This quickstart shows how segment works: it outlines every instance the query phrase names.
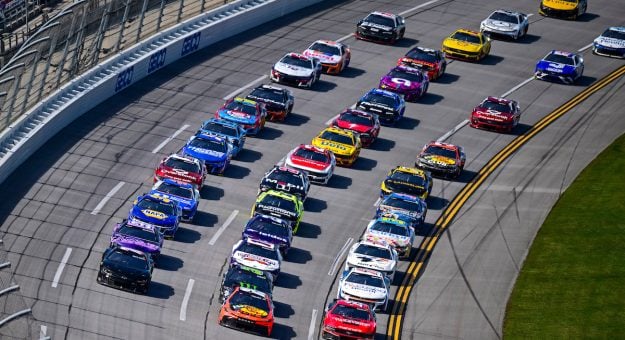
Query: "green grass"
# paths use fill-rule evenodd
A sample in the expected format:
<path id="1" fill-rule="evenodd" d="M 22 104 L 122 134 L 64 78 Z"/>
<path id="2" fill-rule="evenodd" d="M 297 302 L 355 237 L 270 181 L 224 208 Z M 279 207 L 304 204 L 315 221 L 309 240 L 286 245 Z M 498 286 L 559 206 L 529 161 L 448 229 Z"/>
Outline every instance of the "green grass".
<path id="1" fill-rule="evenodd" d="M 556 204 L 538 233 L 521 271 L 507 307 L 504 325 L 504 338 L 509 339 L 552 339 L 593 338 L 612 339 L 625 338 L 625 134 L 605 150 L 581 173 Z"/>

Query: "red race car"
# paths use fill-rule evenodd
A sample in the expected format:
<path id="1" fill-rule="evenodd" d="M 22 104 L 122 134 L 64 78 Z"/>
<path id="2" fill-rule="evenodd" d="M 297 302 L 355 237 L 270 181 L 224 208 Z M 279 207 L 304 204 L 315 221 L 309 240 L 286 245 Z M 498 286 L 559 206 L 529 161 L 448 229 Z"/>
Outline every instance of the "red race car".
<path id="1" fill-rule="evenodd" d="M 486 97 L 482 103 L 473 109 L 470 118 L 470 126 L 476 128 L 485 128 L 510 132 L 516 127 L 520 119 L 521 111 L 517 102 L 513 100 L 509 99 L 493 97 Z"/>
<path id="2" fill-rule="evenodd" d="M 435 80 L 444 74 L 447 64 L 445 57 L 441 51 L 428 48 L 416 47 L 407 52 L 405 56 L 398 59 L 397 65 L 404 65 L 416 68 L 420 68 L 423 72 L 426 72 L 430 80 Z"/>
<path id="3" fill-rule="evenodd" d="M 360 136 L 360 140 L 363 147 L 367 147 L 371 145 L 378 136 L 380 129 L 380 123 L 377 115 L 364 111 L 352 109 L 347 109 L 338 115 L 338 116 L 332 123 L 333 126 L 357 132 Z"/>
<path id="4" fill-rule="evenodd" d="M 241 287 L 237 287 L 224 302 L 219 313 L 218 324 L 231 328 L 241 329 L 249 331 L 257 331 L 264 335 L 271 336 L 272 329 L 274 324 L 273 304 L 268 294 L 255 290 Z"/>
<path id="5" fill-rule="evenodd" d="M 322 333 L 322 339 L 374 339 L 376 332 L 376 319 L 369 305 L 360 302 L 341 300 L 334 300 L 328 307 L 324 315 Z"/>
<path id="6" fill-rule="evenodd" d="M 175 154 L 171 154 L 162 160 L 155 171 L 153 182 L 155 183 L 160 180 L 167 178 L 196 185 L 200 189 L 202 188 L 206 175 L 206 169 L 203 163 L 197 159 L 192 157 Z"/>
<path id="7" fill-rule="evenodd" d="M 302 170 L 306 172 L 311 182 L 314 182 L 322 184 L 327 184 L 333 174 L 334 169 L 336 165 L 336 160 L 334 154 L 330 151 L 310 145 L 301 144 L 286 155 L 285 164 L 289 167 Z"/>
<path id="8" fill-rule="evenodd" d="M 215 113 L 215 118 L 224 120 L 241 125 L 246 131 L 247 135 L 257 135 L 263 128 L 265 124 L 267 114 L 266 105 L 249 99 L 237 97 L 229 100 Z"/>

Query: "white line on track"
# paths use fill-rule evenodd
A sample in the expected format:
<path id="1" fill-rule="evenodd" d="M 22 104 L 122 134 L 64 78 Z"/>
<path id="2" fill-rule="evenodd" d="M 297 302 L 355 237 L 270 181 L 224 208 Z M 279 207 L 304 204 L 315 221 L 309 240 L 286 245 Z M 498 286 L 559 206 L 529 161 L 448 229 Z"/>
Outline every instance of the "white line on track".
<path id="1" fill-rule="evenodd" d="M 582 52 L 588 49 L 593 46 L 593 43 L 591 43 L 579 49 L 578 50 L 577 52 Z"/>
<path id="2" fill-rule="evenodd" d="M 53 281 L 51 285 L 52 288 L 56 288 L 61 277 L 62 273 L 72 251 L 72 250 L 73 249 L 68 247 L 66 250 L 65 254 L 64 254 L 57 270 L 53 279 Z"/>
<path id="3" fill-rule="evenodd" d="M 341 42 L 353 36 L 354 34 L 355 33 L 350 33 L 336 40 L 336 42 Z"/>
<path id="4" fill-rule="evenodd" d="M 182 322 L 186 320 L 186 312 L 191 293 L 195 282 L 193 279 L 189 279 L 185 292 L 181 306 L 179 318 Z"/>
<path id="5" fill-rule="evenodd" d="M 378 197 L 374 204 L 372 205 L 377 208 L 381 202 L 382 199 L 379 197 Z"/>
<path id="6" fill-rule="evenodd" d="M 534 77 L 530 77 L 514 87 L 508 91 L 501 95 L 501 97 L 506 97 L 517 90 L 525 85 L 531 81 L 534 80 Z"/>
<path id="7" fill-rule="evenodd" d="M 235 218 L 239 212 L 239 210 L 234 210 L 213 237 L 209 240 L 209 245 L 214 245 L 219 237 L 232 222 Z"/>
<path id="8" fill-rule="evenodd" d="M 114 195 L 118 192 L 125 183 L 124 181 L 120 182 L 113 188 L 110 191 L 98 204 L 90 214 L 95 215 L 99 213 L 104 206 L 112 197 Z"/>
<path id="9" fill-rule="evenodd" d="M 40 330 L 40 339 L 46 338 L 47 328 L 47 326 L 43 325 L 41 325 Z"/>
<path id="10" fill-rule="evenodd" d="M 253 86 L 262 81 L 268 77 L 267 75 L 264 75 L 259 77 L 251 82 L 230 93 L 222 98 L 223 100 L 227 100 L 234 97 L 248 88 L 249 88 Z"/>
<path id="11" fill-rule="evenodd" d="M 443 142 L 448 138 L 450 137 L 463 127 L 469 123 L 469 120 L 465 119 L 451 130 L 446 133 L 442 136 L 437 139 L 436 141 L 439 142 Z"/>
<path id="12" fill-rule="evenodd" d="M 315 325 L 316 325 L 317 311 L 318 310 L 314 309 L 312 311 L 312 316 L 311 321 L 309 326 L 308 335 L 308 340 L 312 340 L 314 339 Z"/>
<path id="13" fill-rule="evenodd" d="M 340 260 L 344 254 L 349 248 L 349 247 L 354 240 L 350 236 L 347 240 L 337 255 L 334 259 L 332 263 L 332 265 L 328 273 L 329 277 L 335 274 L 338 265 L 341 261 Z"/>
<path id="14" fill-rule="evenodd" d="M 169 137 L 157 146 L 152 152 L 154 154 L 158 152 L 168 143 L 176 137 L 182 132 L 187 129 L 190 125 L 186 124 L 185 124 L 175 132 Z"/>

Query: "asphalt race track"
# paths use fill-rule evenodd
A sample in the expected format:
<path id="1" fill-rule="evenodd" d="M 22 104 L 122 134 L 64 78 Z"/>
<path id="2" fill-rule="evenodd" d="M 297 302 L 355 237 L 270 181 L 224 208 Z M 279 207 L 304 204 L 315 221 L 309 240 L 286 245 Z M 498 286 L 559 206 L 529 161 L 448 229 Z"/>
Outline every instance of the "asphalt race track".
<path id="1" fill-rule="evenodd" d="M 232 246 L 239 238 L 264 173 L 298 143 L 308 143 L 338 111 L 353 104 L 366 90 L 377 86 L 378 81 L 412 45 L 440 48 L 441 40 L 458 27 L 478 29 L 480 21 L 502 4 L 495 0 L 457 1 L 378 1 L 330 1 L 199 52 L 159 72 L 94 109 L 50 141 L 0 187 L 5 197 L 0 209 L 1 232 L 16 278 L 35 316 L 34 335 L 44 326 L 52 339 L 145 339 L 243 339 L 255 336 L 217 326 L 219 284 Z M 422 144 L 441 137 L 468 117 L 470 110 L 486 96 L 508 94 L 523 107 L 522 123 L 513 134 L 502 134 L 463 127 L 447 140 L 465 146 L 468 164 L 458 181 L 435 180 L 427 222 L 430 227 L 445 207 L 490 158 L 547 114 L 625 63 L 621 60 L 594 56 L 585 48 L 585 76 L 574 86 L 530 80 L 535 62 L 553 48 L 575 52 L 588 46 L 607 26 L 625 25 L 625 1 L 596 0 L 590 3 L 588 13 L 575 23 L 537 16 L 538 1 L 510 1 L 511 9 L 533 14 L 528 35 L 519 42 L 493 40 L 491 55 L 478 64 L 452 61 L 442 79 L 431 84 L 428 94 L 417 103 L 409 103 L 405 119 L 396 127 L 383 127 L 378 140 L 361 154 L 353 169 L 338 168 L 328 187 L 313 186 L 305 205 L 304 223 L 284 264 L 274 292 L 276 323 L 272 338 L 317 338 L 324 306 L 336 295 L 336 278 L 342 267 L 341 249 L 359 238 L 374 211 L 381 181 L 390 168 L 399 164 L 411 165 Z M 444 338 L 499 339 L 507 298 L 531 241 L 553 203 L 588 162 L 625 130 L 623 76 L 598 91 L 537 135 L 498 168 L 469 200 L 435 246 L 413 291 L 398 335 L 405 339 Z M 222 177 L 209 176 L 195 224 L 183 224 L 175 241 L 167 241 L 147 297 L 100 286 L 95 279 L 102 252 L 106 249 L 114 223 L 125 217 L 135 197 L 149 190 L 154 167 L 164 155 L 176 151 L 223 102 L 224 97 L 268 74 L 272 64 L 287 52 L 304 50 L 314 39 L 339 39 L 353 32 L 356 22 L 374 9 L 406 14 L 407 36 L 393 47 L 345 38 L 352 49 L 351 67 L 339 76 L 324 76 L 313 90 L 293 89 L 296 99 L 294 113 L 284 124 L 270 122 L 258 138 L 248 138 L 245 149 Z M 388 313 L 378 314 L 378 339 L 387 336 Z M 414 243 L 417 248 L 431 232 L 426 226 Z M 186 125 L 183 130 L 159 150 L 154 149 Z M 402 275 L 394 280 L 393 297 Z M 409 262 L 403 261 L 399 271 L 406 271 Z"/>

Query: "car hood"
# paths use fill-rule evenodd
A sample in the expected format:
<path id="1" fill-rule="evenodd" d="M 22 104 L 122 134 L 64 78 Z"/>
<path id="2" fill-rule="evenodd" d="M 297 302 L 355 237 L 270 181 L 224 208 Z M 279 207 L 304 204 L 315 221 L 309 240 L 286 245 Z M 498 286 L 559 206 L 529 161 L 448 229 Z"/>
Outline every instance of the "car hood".
<path id="1" fill-rule="evenodd" d="M 167 198 L 176 202 L 179 204 L 181 208 L 186 209 L 192 208 L 196 203 L 196 201 L 191 199 L 189 199 L 179 196 L 169 194 L 154 190 L 149 192 L 150 194 L 154 193 L 157 194 L 162 197 Z"/>
<path id="2" fill-rule="evenodd" d="M 383 288 L 354 283 L 352 282 L 343 282 L 341 287 L 342 291 L 348 294 L 368 299 L 383 299 L 387 296 L 387 292 L 386 288 Z"/>
<path id="3" fill-rule="evenodd" d="M 321 162 L 293 155 L 291 155 L 286 161 L 287 165 L 295 167 L 301 169 L 310 171 L 321 172 L 329 172 L 331 164 L 329 163 Z"/>
<path id="4" fill-rule="evenodd" d="M 289 192 L 304 192 L 304 186 L 280 181 L 274 179 L 268 178 L 263 178 L 261 185 L 266 185 L 266 186 L 274 188 L 276 190 L 284 191 Z"/>
<path id="5" fill-rule="evenodd" d="M 569 74 L 574 73 L 575 69 L 575 67 L 571 65 L 564 64 L 551 62 L 550 61 L 540 60 L 537 65 L 537 69 L 549 71 L 554 73 Z"/>
<path id="6" fill-rule="evenodd" d="M 298 213 L 294 211 L 292 211 L 274 206 L 261 203 L 257 203 L 256 206 L 256 211 L 261 211 L 269 215 L 280 217 L 285 217 L 288 219 L 292 220 L 298 217 Z"/>
<path id="7" fill-rule="evenodd" d="M 338 119 L 337 118 L 335 125 L 343 129 L 347 129 L 355 131 L 359 133 L 367 133 L 374 129 L 373 128 L 373 127 L 365 125 L 357 124 L 348 122 Z"/>
<path id="8" fill-rule="evenodd" d="M 160 170 L 164 176 L 165 175 L 174 179 L 189 183 L 197 182 L 201 177 L 201 175 L 197 173 L 193 173 L 180 169 L 175 169 L 170 167 L 164 166 L 160 166 Z"/>
<path id="9" fill-rule="evenodd" d="M 111 243 L 117 244 L 121 246 L 139 250 L 150 253 L 160 251 L 161 245 L 148 242 L 142 239 L 126 235 L 113 234 L 111 238 Z"/>
<path id="10" fill-rule="evenodd" d="M 250 115 L 246 113 L 239 111 L 223 109 L 218 111 L 219 117 L 228 120 L 233 121 L 237 123 L 248 124 L 253 124 L 256 120 L 256 116 Z"/>
<path id="11" fill-rule="evenodd" d="M 386 232 L 383 232 L 375 230 L 369 230 L 365 233 L 365 237 L 369 235 L 376 236 L 382 238 L 390 244 L 395 247 L 402 247 L 407 246 L 410 242 L 410 237 L 406 236 L 399 235 Z"/>
<path id="12" fill-rule="evenodd" d="M 235 261 L 240 264 L 257 269 L 264 271 L 274 271 L 279 269 L 280 265 L 279 261 L 252 254 L 239 251 L 235 251 L 232 256 Z"/>
<path id="13" fill-rule="evenodd" d="M 309 49 L 308 49 L 303 52 L 304 55 L 311 57 L 317 58 L 323 63 L 328 63 L 335 64 L 340 62 L 341 60 L 341 56 L 332 54 L 328 54 L 313 50 Z"/>
<path id="14" fill-rule="evenodd" d="M 474 116 L 487 118 L 493 120 L 497 120 L 504 121 L 513 117 L 513 113 L 507 113 L 479 107 L 472 112 Z"/>
<path id="15" fill-rule="evenodd" d="M 183 150 L 185 154 L 186 154 L 204 161 L 213 162 L 217 162 L 224 161 L 228 158 L 226 153 L 219 152 L 212 150 L 208 150 L 196 147 L 190 146 L 185 146 Z"/>
<path id="16" fill-rule="evenodd" d="M 130 278 L 149 277 L 149 273 L 147 270 L 143 270 L 134 268 L 130 268 L 122 263 L 116 261 L 112 261 L 108 259 L 104 259 L 102 265 L 107 268 L 121 275 L 126 276 Z"/>
<path id="17" fill-rule="evenodd" d="M 374 333 L 376 325 L 374 321 L 356 320 L 357 319 L 346 318 L 335 314 L 329 313 L 324 320 L 324 325 L 327 326 L 344 330 L 352 332 L 359 333 L 369 334 Z"/>
<path id="18" fill-rule="evenodd" d="M 329 150 L 336 154 L 343 155 L 351 155 L 355 153 L 356 149 L 354 146 L 349 145 L 315 137 L 312 143 L 313 145 L 324 149 Z"/>
<path id="19" fill-rule="evenodd" d="M 361 26 L 364 27 L 375 28 L 386 31 L 392 31 L 393 29 L 392 27 L 378 24 L 370 22 L 365 22 L 367 21 L 363 22 L 362 21 Z"/>
<path id="20" fill-rule="evenodd" d="M 487 26 L 491 28 L 492 28 L 505 31 L 514 31 L 518 30 L 520 25 L 519 24 L 515 24 L 508 22 L 497 20 L 489 19 L 485 19 L 482 23 Z"/>
<path id="21" fill-rule="evenodd" d="M 398 110 L 390 106 L 383 104 L 364 101 L 360 101 L 358 104 L 358 108 L 368 111 L 376 113 L 384 113 L 388 112 L 392 113 Z"/>
<path id="22" fill-rule="evenodd" d="M 468 42 L 451 38 L 446 38 L 443 43 L 444 46 L 468 52 L 479 52 L 481 48 L 482 45 Z"/>
<path id="23" fill-rule="evenodd" d="M 381 212 L 391 212 L 396 211 L 404 213 L 415 219 L 419 219 L 423 215 L 421 212 L 404 209 L 385 205 L 380 205 L 378 209 Z"/>
<path id="24" fill-rule="evenodd" d="M 553 9 L 560 10 L 571 10 L 577 8 L 577 3 L 573 3 L 561 0 L 542 0 L 542 5 Z"/>
<path id="25" fill-rule="evenodd" d="M 280 62 L 279 62 L 274 65 L 274 69 L 279 72 L 294 76 L 301 77 L 308 77 L 312 75 L 313 71 L 312 69 L 297 66 Z"/>
<path id="26" fill-rule="evenodd" d="M 392 260 L 365 255 L 361 254 L 353 253 L 348 256 L 347 260 L 348 264 L 355 266 L 382 271 L 392 271 L 395 267 L 396 263 Z"/>
<path id="27" fill-rule="evenodd" d="M 162 226 L 167 225 L 171 225 L 175 224 L 176 218 L 175 216 L 169 216 L 163 213 L 156 211 L 148 209 L 142 209 L 136 206 L 131 209 L 131 215 L 139 218 L 140 220 Z"/>
<path id="28" fill-rule="evenodd" d="M 456 160 L 452 158 L 438 155 L 430 154 L 424 154 L 426 155 L 422 155 L 419 157 L 420 159 L 428 161 L 428 162 L 440 165 L 452 165 L 456 164 Z"/>
<path id="29" fill-rule="evenodd" d="M 286 245 L 290 244 L 290 240 L 286 237 L 282 237 L 282 236 L 264 232 L 253 229 L 246 229 L 243 233 L 243 237 L 248 237 L 254 239 L 259 239 L 273 244 L 280 245 Z"/>
<path id="30" fill-rule="evenodd" d="M 602 46 L 611 48 L 624 49 L 625 49 L 625 40 L 621 39 L 611 38 L 600 36 L 594 40 L 595 43 Z"/>
<path id="31" fill-rule="evenodd" d="M 384 76 L 380 81 L 380 85 L 384 85 L 387 88 L 398 90 L 413 90 L 418 89 L 422 86 L 423 82 L 410 81 L 406 80 L 401 80 L 393 81 L 398 78 L 393 78 L 389 76 Z"/>

